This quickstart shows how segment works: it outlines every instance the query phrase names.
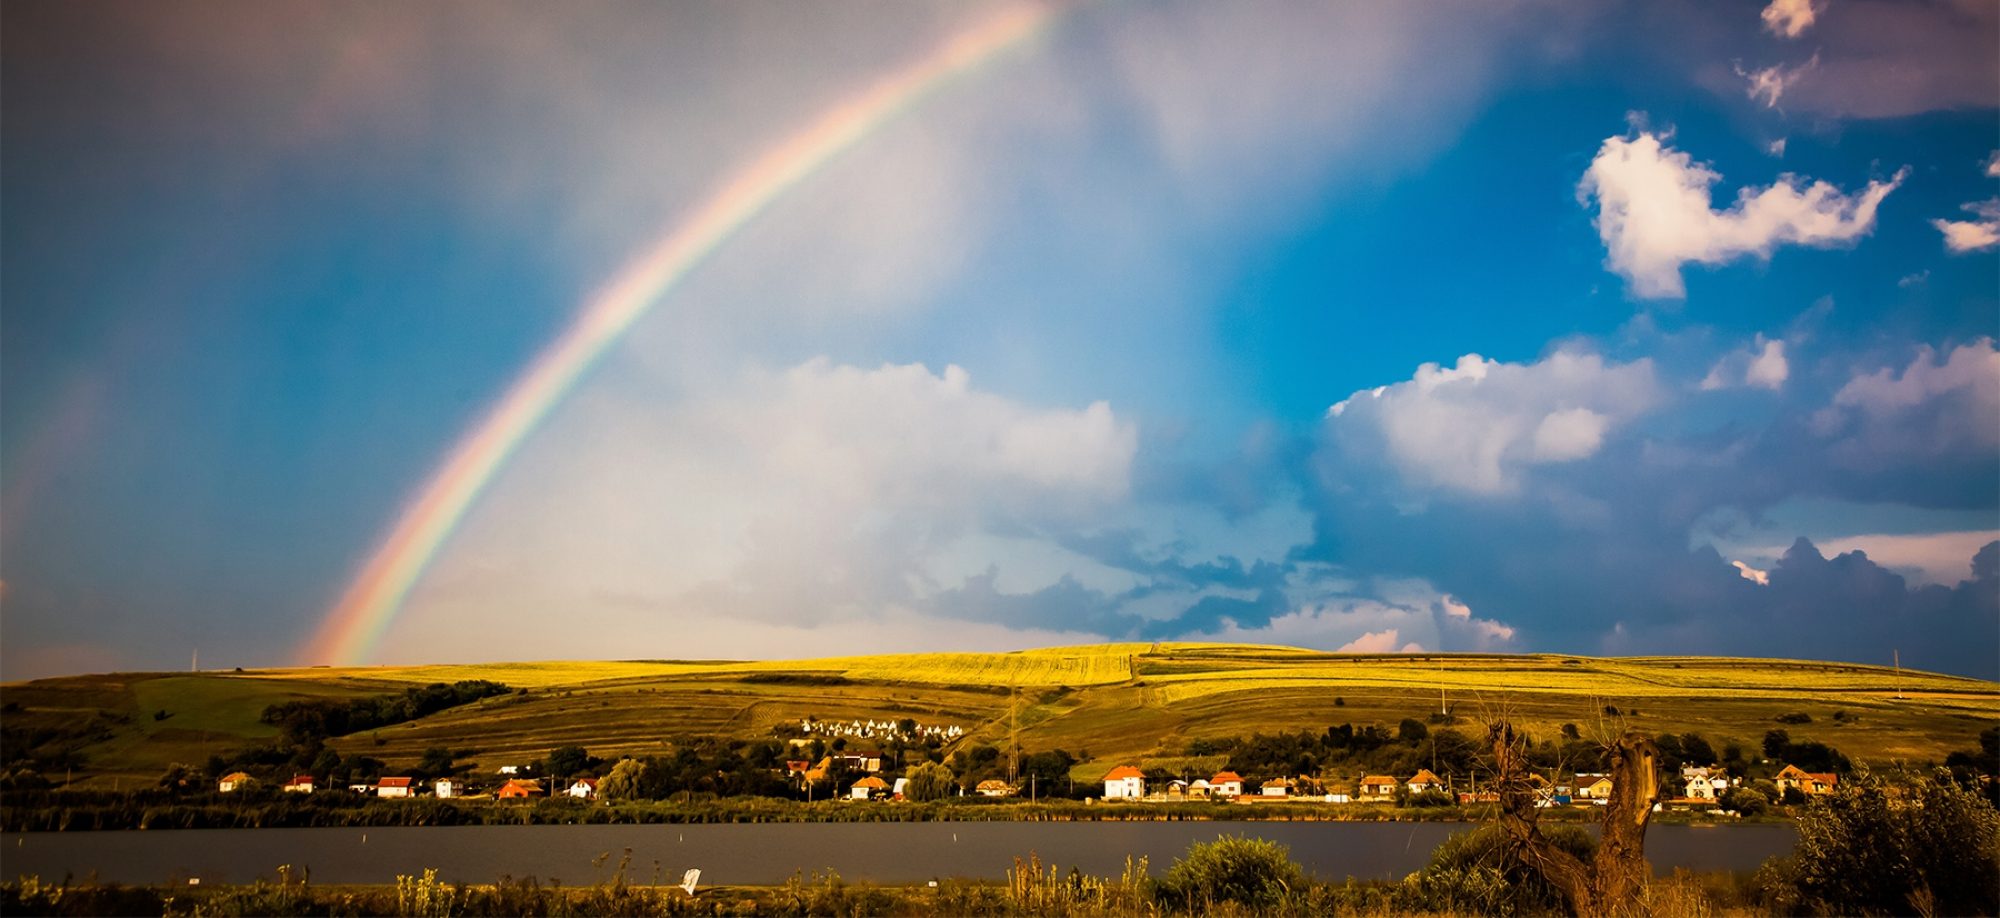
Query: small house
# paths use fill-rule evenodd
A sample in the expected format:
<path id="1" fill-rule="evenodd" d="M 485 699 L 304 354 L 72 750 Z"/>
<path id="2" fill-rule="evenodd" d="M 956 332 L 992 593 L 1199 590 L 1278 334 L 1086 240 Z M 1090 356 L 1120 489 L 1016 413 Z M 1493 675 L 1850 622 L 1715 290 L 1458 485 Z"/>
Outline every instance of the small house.
<path id="1" fill-rule="evenodd" d="M 1598 773 L 1580 773 L 1576 775 L 1575 788 L 1575 798 L 1601 804 L 1607 801 L 1611 793 L 1613 782 L 1608 774 Z"/>
<path id="2" fill-rule="evenodd" d="M 1206 799 L 1212 796 L 1213 788 L 1207 779 L 1197 778 L 1187 784 L 1186 791 L 1187 796 L 1192 799 Z"/>
<path id="3" fill-rule="evenodd" d="M 405 798 L 413 796 L 415 790 L 412 777 L 381 777 L 376 784 L 376 795 L 380 798 Z"/>
<path id="4" fill-rule="evenodd" d="M 315 788 L 315 782 L 312 775 L 296 775 L 287 782 L 282 788 L 283 792 L 300 793 L 311 793 Z"/>
<path id="5" fill-rule="evenodd" d="M 256 780 L 246 772 L 238 771 L 223 776 L 218 783 L 218 790 L 222 793 L 231 793 L 246 788 Z"/>
<path id="6" fill-rule="evenodd" d="M 1802 793 L 1812 796 L 1831 794 L 1837 782 L 1837 775 L 1830 773 L 1808 773 L 1794 765 L 1787 764 L 1773 780 L 1780 792 L 1793 788 L 1799 789 Z"/>
<path id="7" fill-rule="evenodd" d="M 535 779 L 510 779 L 497 791 L 495 796 L 500 799 L 523 799 L 537 797 L 544 795 L 544 790 L 539 780 Z"/>
<path id="8" fill-rule="evenodd" d="M 974 790 L 977 795 L 985 797 L 1004 797 L 1011 796 L 1015 793 L 1015 789 L 1005 781 L 997 779 L 987 779 L 979 783 Z"/>
<path id="9" fill-rule="evenodd" d="M 1224 771 L 1217 774 L 1210 779 L 1211 791 L 1214 796 L 1230 798 L 1241 796 L 1243 792 L 1244 779 L 1232 771 Z"/>
<path id="10" fill-rule="evenodd" d="M 1691 799 L 1715 799 L 1718 795 L 1718 790 L 1715 785 L 1715 781 L 1705 774 L 1698 774 L 1685 778 L 1684 797 Z"/>
<path id="11" fill-rule="evenodd" d="M 1391 776 L 1383 775 L 1368 775 L 1359 782 L 1357 793 L 1360 800 L 1367 801 L 1392 800 L 1401 782 Z"/>
<path id="12" fill-rule="evenodd" d="M 463 797 L 467 791 L 465 783 L 457 778 L 438 778 L 434 783 L 434 791 L 436 798 L 447 799 Z"/>
<path id="13" fill-rule="evenodd" d="M 880 778 L 873 775 L 869 775 L 857 781 L 850 789 L 851 798 L 858 800 L 868 800 L 889 790 L 889 785 Z"/>
<path id="14" fill-rule="evenodd" d="M 1104 779 L 1105 788 L 1104 797 L 1108 799 L 1140 799 L 1146 795 L 1146 782 L 1143 772 L 1135 766 L 1121 765 L 1108 772 Z"/>
<path id="15" fill-rule="evenodd" d="M 1181 779 L 1173 779 L 1168 782 L 1165 792 L 1169 798 L 1185 798 L 1188 794 L 1189 782 Z"/>
<path id="16" fill-rule="evenodd" d="M 1428 769 L 1420 769 L 1407 783 L 1408 790 L 1413 794 L 1423 793 L 1429 791 L 1445 791 L 1445 784 L 1440 778 Z"/>
<path id="17" fill-rule="evenodd" d="M 1265 797 L 1288 797 L 1292 793 L 1295 783 L 1288 779 L 1281 777 L 1263 783 L 1260 788 L 1261 795 Z"/>
<path id="18" fill-rule="evenodd" d="M 594 799 L 597 793 L 598 779 L 592 778 L 578 778 L 563 793 L 567 796 L 578 799 Z"/>

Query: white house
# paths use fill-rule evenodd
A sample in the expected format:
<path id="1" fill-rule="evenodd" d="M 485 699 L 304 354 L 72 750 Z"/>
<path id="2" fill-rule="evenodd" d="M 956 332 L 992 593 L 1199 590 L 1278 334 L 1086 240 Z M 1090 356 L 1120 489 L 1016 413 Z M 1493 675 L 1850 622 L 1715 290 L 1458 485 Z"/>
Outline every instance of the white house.
<path id="1" fill-rule="evenodd" d="M 1236 797 L 1242 795 L 1244 782 L 1242 777 L 1232 771 L 1223 771 L 1213 776 L 1210 780 L 1211 791 L 1214 796 L 1221 797 Z"/>
<path id="2" fill-rule="evenodd" d="M 315 788 L 315 781 L 311 774 L 295 776 L 283 786 L 282 790 L 286 792 L 301 793 L 311 793 Z"/>
<path id="3" fill-rule="evenodd" d="M 1428 791 L 1442 791 L 1446 790 L 1444 781 L 1428 769 L 1420 769 L 1407 783 L 1407 787 L 1412 794 L 1421 793 Z"/>
<path id="4" fill-rule="evenodd" d="M 463 782 L 454 778 L 439 778 L 434 783 L 435 796 L 446 799 L 462 797 L 466 791 Z"/>
<path id="5" fill-rule="evenodd" d="M 564 791 L 565 795 L 579 799 L 592 799 L 596 796 L 598 781 L 593 778 L 580 778 Z"/>
<path id="6" fill-rule="evenodd" d="M 1135 766 L 1121 765 L 1108 772 L 1104 779 L 1106 799 L 1140 799 L 1146 795 L 1146 782 L 1143 772 Z"/>
<path id="7" fill-rule="evenodd" d="M 412 796 L 414 792 L 413 779 L 408 777 L 381 777 L 376 784 L 376 795 L 381 798 L 404 798 Z"/>
<path id="8" fill-rule="evenodd" d="M 1290 795 L 1295 783 L 1288 779 L 1281 777 L 1263 783 L 1260 789 L 1261 795 L 1267 797 L 1286 797 Z"/>
<path id="9" fill-rule="evenodd" d="M 222 793 L 230 793 L 247 787 L 254 782 L 253 777 L 245 772 L 238 771 L 229 774 L 221 778 L 218 783 L 218 790 Z"/>

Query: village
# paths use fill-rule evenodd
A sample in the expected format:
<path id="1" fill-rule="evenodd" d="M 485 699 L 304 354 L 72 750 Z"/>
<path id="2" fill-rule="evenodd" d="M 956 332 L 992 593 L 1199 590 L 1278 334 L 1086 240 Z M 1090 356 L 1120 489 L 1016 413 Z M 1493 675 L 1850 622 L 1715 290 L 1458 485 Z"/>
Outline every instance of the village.
<path id="1" fill-rule="evenodd" d="M 772 788 L 804 800 L 893 803 L 944 799 L 1065 798 L 1092 804 L 1230 804 L 1250 806 L 1281 803 L 1420 808 L 1498 803 L 1498 788 L 1481 785 L 1479 768 L 1417 768 L 1407 775 L 1376 773 L 1340 778 L 1324 770 L 1246 776 L 1228 768 L 1205 774 L 1128 762 L 1114 765 L 1090 780 L 1074 776 L 1091 770 L 1057 750 L 1057 768 L 1070 773 L 1065 779 L 1022 772 L 1019 749 L 1006 765 L 992 745 L 958 750 L 947 760 L 944 748 L 968 735 L 961 725 L 923 725 L 911 719 L 823 721 L 808 717 L 781 731 L 788 750 L 806 757 L 786 757 L 764 769 Z M 500 765 L 484 781 L 461 774 L 388 774 L 339 784 L 312 774 L 295 774 L 277 787 L 286 794 L 336 792 L 385 799 L 524 801 L 549 798 L 604 802 L 642 798 L 634 783 L 650 759 L 595 760 L 578 747 L 567 747 L 532 763 Z M 1755 815 L 1778 803 L 1798 803 L 1834 792 L 1840 775 L 1767 758 L 1749 763 L 1734 757 L 1728 763 L 1673 762 L 1655 808 L 1712 812 L 1724 815 Z M 1551 767 L 1528 775 L 1538 808 L 1603 806 L 1610 797 L 1613 782 L 1607 773 Z M 223 795 L 264 788 L 260 778 L 240 769 L 219 777 L 215 789 Z M 1343 727 L 1344 735 L 1370 735 L 1378 729 Z"/>

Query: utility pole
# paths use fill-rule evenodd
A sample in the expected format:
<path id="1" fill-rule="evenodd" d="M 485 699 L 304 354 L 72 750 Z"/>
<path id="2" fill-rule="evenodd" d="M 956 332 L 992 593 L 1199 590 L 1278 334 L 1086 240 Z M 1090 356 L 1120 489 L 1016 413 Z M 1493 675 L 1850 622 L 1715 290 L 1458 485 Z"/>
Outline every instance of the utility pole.
<path id="1" fill-rule="evenodd" d="M 1014 684 L 1010 692 L 1010 742 L 1011 748 L 1009 778 L 1009 783 L 1017 785 L 1018 781 L 1019 761 L 1018 722 L 1018 684 Z"/>
<path id="2" fill-rule="evenodd" d="M 1442 716 L 1448 716 L 1448 710 L 1446 699 L 1444 676 L 1443 657 L 1438 657 L 1439 673 L 1440 706 L 1439 713 Z"/>
<path id="3" fill-rule="evenodd" d="M 198 647 L 193 650 L 193 653 L 191 663 L 191 672 L 199 672 L 199 664 Z"/>
<path id="4" fill-rule="evenodd" d="M 1894 663 L 1896 678 L 1896 697 L 1899 701 L 1904 699 L 1900 678 L 1900 664 L 1899 649 L 1892 649 L 1892 658 Z"/>

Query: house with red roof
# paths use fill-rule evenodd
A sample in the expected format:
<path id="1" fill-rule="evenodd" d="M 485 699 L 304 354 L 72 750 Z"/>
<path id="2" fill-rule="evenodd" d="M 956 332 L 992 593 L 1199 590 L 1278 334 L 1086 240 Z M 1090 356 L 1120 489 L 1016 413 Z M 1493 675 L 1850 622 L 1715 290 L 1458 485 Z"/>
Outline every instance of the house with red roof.
<path id="1" fill-rule="evenodd" d="M 413 785 L 413 779 L 409 777 L 381 777 L 376 784 L 376 795 L 381 798 L 404 798 L 413 796 L 415 789 Z"/>
<path id="2" fill-rule="evenodd" d="M 1108 772 L 1104 778 L 1106 799 L 1140 799 L 1146 795 L 1146 782 L 1143 772 L 1135 766 L 1121 765 Z"/>
<path id="3" fill-rule="evenodd" d="M 1368 775 L 1359 782 L 1357 793 L 1358 800 L 1369 801 L 1392 800 L 1401 782 L 1391 776 L 1383 775 Z"/>
<path id="4" fill-rule="evenodd" d="M 1244 778 L 1232 771 L 1223 771 L 1210 778 L 1210 783 L 1213 795 L 1219 797 L 1237 797 L 1243 794 Z"/>
<path id="5" fill-rule="evenodd" d="M 1837 782 L 1837 775 L 1830 773 L 1808 773 L 1794 765 L 1787 764 L 1774 779 L 1775 784 L 1781 792 L 1794 787 L 1810 796 L 1826 795 L 1832 793 Z"/>
<path id="6" fill-rule="evenodd" d="M 315 788 L 315 782 L 313 776 L 309 774 L 296 775 L 287 782 L 282 788 L 283 792 L 302 793 L 311 793 Z"/>

